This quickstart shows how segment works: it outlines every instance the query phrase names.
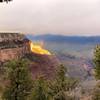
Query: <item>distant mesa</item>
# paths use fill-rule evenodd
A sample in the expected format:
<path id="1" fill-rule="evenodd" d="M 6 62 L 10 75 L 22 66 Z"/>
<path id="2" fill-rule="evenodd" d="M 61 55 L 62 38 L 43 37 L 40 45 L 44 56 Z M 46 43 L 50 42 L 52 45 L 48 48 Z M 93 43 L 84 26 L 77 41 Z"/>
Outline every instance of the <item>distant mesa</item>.
<path id="1" fill-rule="evenodd" d="M 35 36 L 31 34 L 28 34 L 27 37 L 32 40 L 39 41 L 43 40 L 42 41 L 50 42 L 54 42 L 65 43 L 69 43 L 82 44 L 88 44 L 93 43 L 91 44 L 96 44 L 100 43 L 100 36 L 70 36 L 56 35 L 46 34 L 48 35 L 35 35 Z"/>

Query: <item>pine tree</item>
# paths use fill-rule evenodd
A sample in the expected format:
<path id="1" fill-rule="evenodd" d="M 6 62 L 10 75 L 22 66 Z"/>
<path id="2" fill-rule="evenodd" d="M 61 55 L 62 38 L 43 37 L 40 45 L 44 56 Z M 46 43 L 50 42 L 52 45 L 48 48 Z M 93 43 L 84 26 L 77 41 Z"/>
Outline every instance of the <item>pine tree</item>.
<path id="1" fill-rule="evenodd" d="M 8 86 L 6 87 L 4 92 L 3 95 L 3 100 L 27 100 L 27 98 L 30 93 L 32 89 L 32 84 L 33 86 L 31 76 L 29 70 L 28 65 L 26 60 L 19 59 L 21 60 L 12 61 L 5 66 L 7 66 L 9 70 L 8 77 L 9 81 L 10 81 Z"/>
<path id="2" fill-rule="evenodd" d="M 43 76 L 41 75 L 42 76 L 38 76 L 38 77 L 34 82 L 34 83 L 33 87 L 34 85 L 33 89 L 32 96 L 31 95 L 30 100 L 49 100 L 48 88 L 47 83 L 47 82 Z"/>
<path id="3" fill-rule="evenodd" d="M 65 74 L 66 76 L 66 71 L 67 71 L 65 67 L 62 65 L 60 65 L 57 70 L 57 72 L 56 77 L 54 81 L 49 83 L 49 91 L 52 93 L 50 93 L 52 97 L 53 100 L 66 100 L 65 94 L 66 88 L 66 78 Z"/>
<path id="4" fill-rule="evenodd" d="M 95 69 L 95 75 L 96 79 L 100 79 L 100 45 L 97 45 L 95 49 L 94 55 L 94 59 Z"/>
<path id="5" fill-rule="evenodd" d="M 94 55 L 94 59 L 95 69 L 94 68 L 95 72 L 95 78 L 98 80 L 100 80 L 100 45 L 97 45 L 95 49 Z M 98 82 L 98 83 L 94 89 L 92 97 L 92 100 L 100 100 L 100 82 Z"/>
<path id="6" fill-rule="evenodd" d="M 61 66 L 58 66 L 56 77 L 54 81 L 53 82 L 49 82 L 49 90 L 51 93 L 51 97 L 52 95 L 53 100 L 64 100 L 68 99 L 69 100 L 73 100 L 72 97 L 71 97 L 67 94 L 66 94 L 68 91 L 73 89 L 77 86 L 78 82 L 77 80 L 71 78 L 66 76 L 67 72 L 67 70 L 65 66 L 63 65 L 59 65 Z"/>

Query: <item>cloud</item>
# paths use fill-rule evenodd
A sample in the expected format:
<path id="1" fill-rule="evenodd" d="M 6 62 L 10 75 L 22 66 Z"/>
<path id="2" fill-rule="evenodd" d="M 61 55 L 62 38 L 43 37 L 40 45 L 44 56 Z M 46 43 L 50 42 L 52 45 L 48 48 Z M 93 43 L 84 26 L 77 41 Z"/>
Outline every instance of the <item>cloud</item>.
<path id="1" fill-rule="evenodd" d="M 54 33 L 70 35 L 99 35 L 100 33 L 100 28 L 99 30 L 100 22 L 100 4 L 99 0 L 12 0 L 14 1 L 8 4 L 0 4 L 0 31 L 15 31 L 27 33 L 41 34 L 50 33 Z"/>

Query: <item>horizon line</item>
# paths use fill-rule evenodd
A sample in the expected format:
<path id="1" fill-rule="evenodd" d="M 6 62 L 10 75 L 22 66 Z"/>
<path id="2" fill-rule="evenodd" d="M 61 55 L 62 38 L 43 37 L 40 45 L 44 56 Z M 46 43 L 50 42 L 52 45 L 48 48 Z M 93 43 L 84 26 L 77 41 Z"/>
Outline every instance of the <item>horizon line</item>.
<path id="1" fill-rule="evenodd" d="M 80 37 L 100 37 L 100 35 L 85 35 L 87 34 L 81 35 L 70 35 L 66 34 L 68 35 L 64 34 L 54 34 L 50 33 L 44 34 L 36 34 L 30 33 L 26 33 L 26 35 L 27 35 L 40 36 L 44 35 L 48 35 L 61 36 L 67 36 L 71 37 L 75 36 Z"/>

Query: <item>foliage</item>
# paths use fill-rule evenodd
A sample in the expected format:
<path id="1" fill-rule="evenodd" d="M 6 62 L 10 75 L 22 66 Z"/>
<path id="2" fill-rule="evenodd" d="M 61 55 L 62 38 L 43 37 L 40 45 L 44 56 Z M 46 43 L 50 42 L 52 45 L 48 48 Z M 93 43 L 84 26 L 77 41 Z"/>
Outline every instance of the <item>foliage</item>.
<path id="1" fill-rule="evenodd" d="M 46 79 L 42 76 L 38 76 L 37 79 L 35 79 L 32 83 L 31 75 L 29 73 L 28 64 L 26 60 L 21 59 L 19 60 L 15 60 L 10 62 L 6 64 L 6 69 L 8 73 L 8 77 L 9 81 L 8 80 L 8 85 L 5 89 L 4 93 L 3 94 L 3 100 L 73 100 L 73 96 L 72 98 L 68 93 L 68 91 L 70 91 L 76 87 L 78 81 L 72 78 L 67 77 L 66 75 L 67 69 L 62 65 L 60 65 L 56 71 L 56 75 L 54 80 L 48 80 Z"/>
<path id="2" fill-rule="evenodd" d="M 46 85 L 48 85 L 46 80 L 45 80 L 43 76 L 39 76 L 34 82 L 34 83 L 33 87 L 34 85 L 32 95 L 30 98 L 30 100 L 50 100 L 49 94 L 48 91 L 48 86 Z"/>
<path id="3" fill-rule="evenodd" d="M 70 90 L 71 90 L 76 87 L 76 82 L 77 84 L 76 80 L 74 81 L 71 79 L 66 77 L 66 73 L 67 69 L 62 65 L 60 65 L 57 70 L 56 77 L 54 80 L 46 80 L 42 75 L 40 76 L 35 80 L 34 79 L 33 91 L 31 95 L 29 100 L 74 100 L 73 97 L 72 97 L 66 93 Z"/>
<path id="4" fill-rule="evenodd" d="M 67 91 L 71 91 L 76 88 L 79 82 L 79 80 L 74 78 L 67 78 L 66 82 L 67 81 L 66 83 L 66 87 Z"/>
<path id="5" fill-rule="evenodd" d="M 93 92 L 92 100 L 100 100 L 100 82 L 99 82 Z"/>
<path id="6" fill-rule="evenodd" d="M 71 79 L 66 77 L 66 73 L 67 69 L 62 65 L 60 65 L 57 71 L 57 73 L 55 81 L 54 81 L 51 83 L 49 83 L 49 88 L 51 92 L 51 94 L 53 98 L 53 100 L 66 100 L 66 93 L 70 90 L 74 89 L 76 86 L 77 81 L 75 80 L 71 80 Z M 68 95 L 67 97 L 69 97 Z"/>
<path id="7" fill-rule="evenodd" d="M 9 70 L 7 70 L 8 72 L 8 78 L 10 82 L 8 82 L 8 86 L 6 87 L 2 97 L 3 99 L 4 100 L 27 100 L 27 98 L 31 91 L 32 87 L 32 82 L 31 75 L 29 73 L 28 64 L 26 60 L 20 59 L 19 60 L 15 60 L 10 62 L 5 66 L 7 66 Z"/>
<path id="8" fill-rule="evenodd" d="M 0 0 L 0 2 L 9 2 L 13 0 L 11 0 Z"/>
<path id="9" fill-rule="evenodd" d="M 94 59 L 95 69 L 95 75 L 96 79 L 100 79 L 100 45 L 97 45 L 95 49 L 94 55 Z"/>

